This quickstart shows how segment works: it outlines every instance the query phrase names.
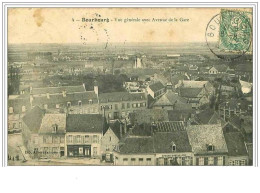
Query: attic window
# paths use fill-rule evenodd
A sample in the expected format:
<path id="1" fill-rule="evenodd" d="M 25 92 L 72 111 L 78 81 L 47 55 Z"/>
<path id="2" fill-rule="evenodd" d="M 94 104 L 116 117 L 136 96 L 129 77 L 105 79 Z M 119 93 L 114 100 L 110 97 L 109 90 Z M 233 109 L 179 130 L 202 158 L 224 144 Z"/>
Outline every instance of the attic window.
<path id="1" fill-rule="evenodd" d="M 78 105 L 81 106 L 82 106 L 82 102 L 80 101 L 78 101 Z"/>
<path id="2" fill-rule="evenodd" d="M 58 125 L 56 124 L 54 124 L 53 127 L 53 132 L 56 133 L 58 129 Z"/>
<path id="3" fill-rule="evenodd" d="M 214 151 L 214 146 L 212 144 L 208 144 L 207 146 L 207 150 L 210 151 Z"/>
<path id="4" fill-rule="evenodd" d="M 171 148 L 172 146 L 172 151 L 175 152 L 176 150 L 176 145 L 173 141 L 172 144 Z"/>
<path id="5" fill-rule="evenodd" d="M 67 107 L 71 107 L 71 102 L 67 102 Z"/>
<path id="6" fill-rule="evenodd" d="M 89 101 L 89 104 L 93 104 L 93 102 L 91 98 Z"/>

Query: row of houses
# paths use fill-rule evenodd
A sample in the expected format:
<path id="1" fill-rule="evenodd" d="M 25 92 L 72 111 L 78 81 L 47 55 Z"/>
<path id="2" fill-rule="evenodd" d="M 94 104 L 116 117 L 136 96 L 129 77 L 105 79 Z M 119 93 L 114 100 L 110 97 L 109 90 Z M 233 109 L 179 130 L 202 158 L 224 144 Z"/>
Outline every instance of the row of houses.
<path id="1" fill-rule="evenodd" d="M 140 136 L 130 135 L 122 140 L 119 149 L 114 152 L 114 165 L 180 165 L 184 166 L 197 165 L 203 166 L 210 165 L 217 165 L 221 166 L 226 165 L 248 165 L 248 153 L 242 134 L 239 132 L 224 132 L 220 124 L 202 125 L 190 125 L 186 127 L 181 122 L 159 122 L 154 125 L 155 131 L 151 136 Z"/>

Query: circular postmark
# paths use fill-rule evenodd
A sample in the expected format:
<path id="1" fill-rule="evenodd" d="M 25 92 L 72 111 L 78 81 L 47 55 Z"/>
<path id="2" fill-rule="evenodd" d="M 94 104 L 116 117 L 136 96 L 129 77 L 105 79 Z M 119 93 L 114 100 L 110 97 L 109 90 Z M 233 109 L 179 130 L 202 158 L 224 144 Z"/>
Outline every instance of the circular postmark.
<path id="1" fill-rule="evenodd" d="M 252 31 L 249 17 L 242 12 L 236 11 L 224 10 L 219 14 L 215 15 L 209 22 L 206 28 L 205 36 L 208 47 L 213 54 L 222 59 L 235 59 L 244 55 L 251 47 Z"/>

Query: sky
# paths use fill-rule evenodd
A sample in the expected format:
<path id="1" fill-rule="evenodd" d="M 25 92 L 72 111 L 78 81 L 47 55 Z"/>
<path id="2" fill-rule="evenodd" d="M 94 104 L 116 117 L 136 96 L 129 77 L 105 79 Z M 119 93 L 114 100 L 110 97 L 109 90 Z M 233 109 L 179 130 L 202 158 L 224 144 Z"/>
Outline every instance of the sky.
<path id="1" fill-rule="evenodd" d="M 82 43 L 109 42 L 197 42 L 201 42 L 205 41 L 205 33 L 206 27 L 212 17 L 220 13 L 220 8 L 8 8 L 8 44 L 18 43 Z M 90 19 L 94 18 L 109 19 L 109 22 L 82 22 L 82 18 L 86 18 Z M 155 19 L 172 19 L 174 22 L 152 22 L 153 17 Z M 140 19 L 140 22 L 125 22 L 123 21 L 128 18 Z M 142 19 L 150 19 L 150 22 L 143 22 Z M 122 22 L 115 21 L 115 18 L 122 19 Z M 186 19 L 186 21 L 180 21 L 181 18 Z"/>

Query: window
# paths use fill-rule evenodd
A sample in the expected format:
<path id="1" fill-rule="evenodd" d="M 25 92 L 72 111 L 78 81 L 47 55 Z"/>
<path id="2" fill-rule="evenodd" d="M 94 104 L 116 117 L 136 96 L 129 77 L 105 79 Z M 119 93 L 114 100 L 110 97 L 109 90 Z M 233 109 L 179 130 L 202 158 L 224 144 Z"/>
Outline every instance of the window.
<path id="1" fill-rule="evenodd" d="M 176 150 L 176 146 L 174 142 L 172 142 L 172 151 L 175 152 Z"/>
<path id="2" fill-rule="evenodd" d="M 43 136 L 43 143 L 47 143 L 47 137 L 45 136 Z"/>
<path id="3" fill-rule="evenodd" d="M 98 143 L 98 136 L 97 135 L 93 135 L 93 143 Z"/>
<path id="4" fill-rule="evenodd" d="M 22 128 L 22 122 L 19 122 L 19 128 Z"/>
<path id="5" fill-rule="evenodd" d="M 93 150 L 93 156 L 97 156 L 97 147 L 94 147 Z"/>
<path id="6" fill-rule="evenodd" d="M 151 158 L 148 158 L 146 159 L 147 165 L 151 165 Z"/>
<path id="7" fill-rule="evenodd" d="M 59 125 L 55 124 L 51 127 L 53 127 L 53 132 L 56 133 L 58 129 L 58 126 Z"/>
<path id="8" fill-rule="evenodd" d="M 223 165 L 223 157 L 221 156 L 219 157 L 218 158 L 218 165 Z"/>
<path id="9" fill-rule="evenodd" d="M 90 143 L 90 136 L 89 135 L 85 135 L 85 143 Z"/>
<path id="10" fill-rule="evenodd" d="M 13 123 L 13 127 L 15 130 L 16 126 L 16 123 Z"/>
<path id="11" fill-rule="evenodd" d="M 139 165 L 143 165 L 143 158 L 139 158 Z"/>
<path id="12" fill-rule="evenodd" d="M 241 166 L 245 166 L 246 164 L 246 160 L 241 160 L 240 163 Z"/>
<path id="13" fill-rule="evenodd" d="M 135 158 L 131 158 L 131 165 L 135 165 L 135 161 L 136 159 Z"/>
<path id="14" fill-rule="evenodd" d="M 89 101 L 89 104 L 93 104 L 93 102 L 91 98 Z"/>
<path id="15" fill-rule="evenodd" d="M 118 110 L 118 104 L 115 104 L 115 110 Z"/>
<path id="16" fill-rule="evenodd" d="M 106 151 L 109 151 L 109 145 L 106 145 Z"/>
<path id="17" fill-rule="evenodd" d="M 127 108 L 130 108 L 130 103 L 127 103 Z"/>
<path id="18" fill-rule="evenodd" d="M 214 151 L 214 146 L 212 144 L 208 144 L 207 146 L 207 150 L 210 151 Z"/>
<path id="19" fill-rule="evenodd" d="M 132 107 L 135 108 L 136 106 L 135 102 L 133 105 L 132 103 Z"/>
<path id="20" fill-rule="evenodd" d="M 232 166 L 236 165 L 235 164 L 235 162 L 233 161 L 229 161 L 229 165 Z"/>
<path id="21" fill-rule="evenodd" d="M 58 104 L 56 104 L 56 109 L 59 109 L 60 107 L 60 105 Z"/>
<path id="22" fill-rule="evenodd" d="M 238 166 L 240 165 L 240 161 L 239 160 L 235 160 L 235 165 Z"/>
<path id="23" fill-rule="evenodd" d="M 60 137 L 60 143 L 64 143 L 64 137 Z"/>
<path id="24" fill-rule="evenodd" d="M 123 158 L 123 165 L 128 165 L 128 158 Z"/>
<path id="25" fill-rule="evenodd" d="M 12 114 L 13 112 L 13 107 L 9 107 L 9 113 Z"/>
<path id="26" fill-rule="evenodd" d="M 26 111 L 26 107 L 24 106 L 22 106 L 22 112 L 25 112 Z"/>
<path id="27" fill-rule="evenodd" d="M 122 104 L 121 108 L 124 109 L 125 109 L 125 103 L 122 103 Z"/>
<path id="28" fill-rule="evenodd" d="M 214 157 L 209 157 L 208 160 L 208 165 L 214 165 Z"/>
<path id="29" fill-rule="evenodd" d="M 199 164 L 200 166 L 204 165 L 204 157 L 200 157 L 199 160 Z"/>
<path id="30" fill-rule="evenodd" d="M 122 117 L 125 118 L 126 116 L 126 114 L 123 110 L 122 115 Z"/>
<path id="31" fill-rule="evenodd" d="M 80 101 L 78 101 L 78 106 L 82 106 L 82 102 Z"/>
<path id="32" fill-rule="evenodd" d="M 109 139 L 110 143 L 112 141 L 112 137 L 110 135 Z"/>
<path id="33" fill-rule="evenodd" d="M 81 136 L 79 135 L 77 135 L 76 140 L 77 143 L 81 143 Z"/>
<path id="34" fill-rule="evenodd" d="M 71 107 L 71 102 L 67 102 L 67 107 Z"/>
<path id="35" fill-rule="evenodd" d="M 72 143 L 73 141 L 73 137 L 74 136 L 70 135 L 68 137 L 68 143 Z"/>

